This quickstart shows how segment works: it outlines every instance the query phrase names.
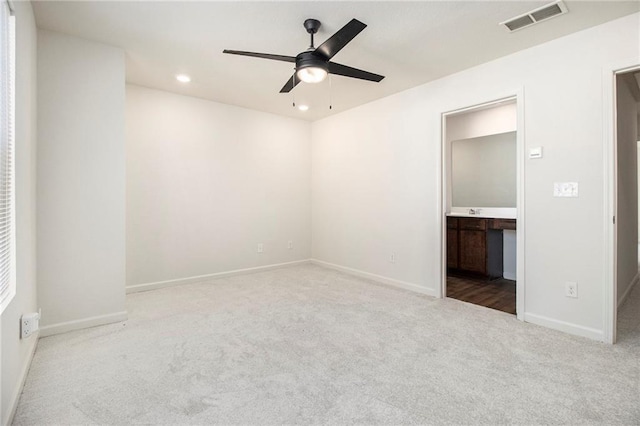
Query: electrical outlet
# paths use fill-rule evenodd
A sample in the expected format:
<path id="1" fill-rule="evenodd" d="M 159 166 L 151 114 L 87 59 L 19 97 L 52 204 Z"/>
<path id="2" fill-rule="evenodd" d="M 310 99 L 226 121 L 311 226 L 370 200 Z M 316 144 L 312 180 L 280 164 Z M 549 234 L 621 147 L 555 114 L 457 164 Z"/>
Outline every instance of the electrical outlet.
<path id="1" fill-rule="evenodd" d="M 578 291 L 577 282 L 566 282 L 565 285 L 565 291 L 566 297 L 577 298 L 578 298 Z"/>
<path id="2" fill-rule="evenodd" d="M 28 337 L 34 333 L 39 330 L 39 326 L 40 312 L 36 313 L 32 313 L 23 315 L 21 319 L 21 338 L 24 339 Z"/>
<path id="3" fill-rule="evenodd" d="M 396 255 L 395 253 L 391 253 L 389 257 L 389 262 L 392 263 L 396 263 Z"/>
<path id="4" fill-rule="evenodd" d="M 290 240 L 289 239 L 288 244 L 287 246 L 289 250 L 293 249 L 293 242 L 294 241 Z"/>
<path id="5" fill-rule="evenodd" d="M 264 247 L 263 243 L 259 243 L 258 245 L 257 243 L 257 253 L 263 253 L 264 251 Z"/>

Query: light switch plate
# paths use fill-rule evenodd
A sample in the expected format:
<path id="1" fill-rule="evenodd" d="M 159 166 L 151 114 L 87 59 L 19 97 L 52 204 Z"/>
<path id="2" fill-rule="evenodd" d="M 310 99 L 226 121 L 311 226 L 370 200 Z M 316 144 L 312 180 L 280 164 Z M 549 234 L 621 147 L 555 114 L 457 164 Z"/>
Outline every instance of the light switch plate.
<path id="1" fill-rule="evenodd" d="M 554 182 L 554 197 L 578 197 L 578 182 Z"/>

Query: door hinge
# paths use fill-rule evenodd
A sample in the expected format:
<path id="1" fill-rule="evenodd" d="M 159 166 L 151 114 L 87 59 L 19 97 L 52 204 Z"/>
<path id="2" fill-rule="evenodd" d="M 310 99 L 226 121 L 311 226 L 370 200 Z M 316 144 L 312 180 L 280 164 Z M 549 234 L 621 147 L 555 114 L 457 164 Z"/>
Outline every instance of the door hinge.
<path id="1" fill-rule="evenodd" d="M 613 216 L 613 223 L 615 226 L 616 221 L 615 223 L 615 216 Z"/>

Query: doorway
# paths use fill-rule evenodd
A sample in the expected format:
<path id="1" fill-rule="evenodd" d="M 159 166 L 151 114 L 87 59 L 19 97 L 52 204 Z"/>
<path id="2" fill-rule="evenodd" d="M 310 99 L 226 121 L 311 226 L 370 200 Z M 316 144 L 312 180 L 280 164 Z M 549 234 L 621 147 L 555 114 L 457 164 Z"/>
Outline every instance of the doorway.
<path id="1" fill-rule="evenodd" d="M 611 343 L 615 342 L 618 318 L 617 311 L 627 300 L 640 279 L 639 270 L 639 246 L 640 242 L 639 225 L 639 184 L 638 165 L 640 142 L 640 68 L 636 68 L 614 74 L 615 116 L 614 120 L 615 178 L 615 227 L 614 231 L 615 253 L 613 269 L 614 276 L 613 307 L 614 327 Z"/>
<path id="2" fill-rule="evenodd" d="M 523 197 L 521 186 L 523 139 L 518 128 L 522 120 L 521 95 L 510 97 L 445 113 L 442 118 L 443 132 L 443 202 L 443 265 L 442 292 L 443 296 L 517 315 L 519 319 L 523 319 L 524 295 L 522 277 L 523 265 L 518 263 L 522 260 L 523 234 L 521 225 Z"/>

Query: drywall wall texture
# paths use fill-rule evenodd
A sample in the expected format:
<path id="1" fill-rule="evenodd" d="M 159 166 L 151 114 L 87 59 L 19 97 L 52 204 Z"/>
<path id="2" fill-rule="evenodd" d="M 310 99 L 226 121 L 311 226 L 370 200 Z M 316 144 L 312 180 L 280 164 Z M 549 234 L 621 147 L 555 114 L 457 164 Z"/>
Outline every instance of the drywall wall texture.
<path id="1" fill-rule="evenodd" d="M 310 254 L 310 123 L 302 121 L 136 86 L 128 85 L 126 98 L 127 182 L 127 285 L 132 286 L 193 277 L 241 269 L 308 259 Z M 263 253 L 257 253 L 257 244 L 263 244 Z M 294 247 L 287 248 L 290 240 Z"/>
<path id="2" fill-rule="evenodd" d="M 517 131 L 517 110 L 515 101 L 506 101 L 488 107 L 450 115 L 446 117 L 446 138 L 448 143 L 457 140 L 482 137 L 484 136 Z"/>
<path id="3" fill-rule="evenodd" d="M 639 15 L 635 14 L 531 48 L 322 120 L 312 123 L 312 256 L 316 259 L 414 284 L 437 294 L 441 279 L 441 252 L 440 181 L 442 113 L 524 92 L 524 127 L 526 148 L 544 146 L 544 158 L 525 162 L 525 320 L 596 339 L 603 339 L 604 243 L 604 192 L 602 71 L 604 66 L 629 59 L 640 61 Z M 553 183 L 557 182 L 574 181 L 580 184 L 579 198 L 553 198 Z M 579 299 L 565 297 L 565 281 L 577 281 L 579 288 Z M 395 264 L 388 260 L 391 252 L 397 253 Z"/>
<path id="4" fill-rule="evenodd" d="M 1 365 L 1 424 L 7 424 L 12 410 L 16 406 L 22 380 L 26 377 L 31 355 L 37 342 L 37 335 L 24 340 L 20 339 L 20 318 L 22 314 L 37 311 L 36 283 L 36 142 L 36 101 L 37 73 L 36 67 L 37 35 L 33 11 L 29 2 L 16 2 L 13 4 L 16 18 L 16 89 L 15 97 L 16 105 L 16 184 L 16 251 L 17 259 L 16 294 L 13 300 L 2 314 L 1 321 L 0 361 Z"/>
<path id="5" fill-rule="evenodd" d="M 622 301 L 638 272 L 638 182 L 637 145 L 638 119 L 637 98 L 633 95 L 638 93 L 637 84 L 633 76 L 629 74 L 617 77 L 616 93 L 617 113 L 617 183 L 618 187 L 617 200 L 618 204 L 617 209 L 617 294 L 618 304 Z"/>
<path id="6" fill-rule="evenodd" d="M 48 31 L 38 30 L 38 140 L 37 185 L 38 209 L 37 214 L 38 296 L 42 311 L 43 334 L 123 319 L 125 292 L 125 225 L 124 52 L 120 49 Z"/>

